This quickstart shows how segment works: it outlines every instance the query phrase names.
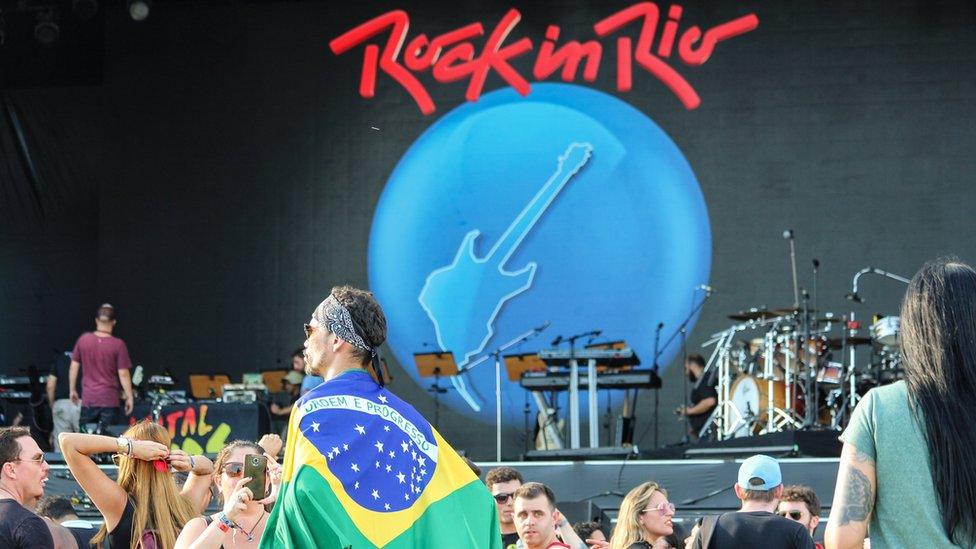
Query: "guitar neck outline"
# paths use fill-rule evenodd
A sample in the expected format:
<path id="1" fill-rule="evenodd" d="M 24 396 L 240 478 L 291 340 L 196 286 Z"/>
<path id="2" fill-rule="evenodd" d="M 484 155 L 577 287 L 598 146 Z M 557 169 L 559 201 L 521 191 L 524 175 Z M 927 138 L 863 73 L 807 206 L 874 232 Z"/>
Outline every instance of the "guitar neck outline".
<path id="1" fill-rule="evenodd" d="M 556 169 L 543 185 L 509 225 L 485 256 L 483 261 L 490 261 L 505 246 L 504 254 L 497 263 L 499 267 L 503 267 L 515 252 L 522 242 L 566 185 L 588 163 L 593 151 L 593 147 L 589 142 L 573 142 L 569 144 L 565 150 L 558 158 L 558 164 Z M 584 155 L 582 159 L 567 169 L 566 163 L 570 156 L 578 148 L 582 148 Z M 519 234 L 513 238 L 511 235 L 533 210 L 536 210 Z"/>

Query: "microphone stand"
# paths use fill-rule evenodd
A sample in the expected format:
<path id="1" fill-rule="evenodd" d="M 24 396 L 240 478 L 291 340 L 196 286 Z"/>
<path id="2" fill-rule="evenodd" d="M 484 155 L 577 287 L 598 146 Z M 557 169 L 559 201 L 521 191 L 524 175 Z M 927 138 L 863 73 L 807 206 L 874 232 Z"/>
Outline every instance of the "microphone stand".
<path id="1" fill-rule="evenodd" d="M 654 363 L 656 364 L 659 358 L 667 349 L 677 336 L 684 331 L 691 319 L 702 307 L 712 294 L 711 290 L 705 290 L 705 296 L 697 305 L 692 308 L 690 312 L 682 322 L 677 329 L 665 343 L 661 349 L 654 355 Z"/>
<path id="2" fill-rule="evenodd" d="M 501 378 L 500 374 L 501 366 L 501 353 L 517 345 L 542 332 L 549 325 L 547 324 L 539 328 L 534 328 L 516 337 L 475 361 L 471 363 L 465 368 L 459 371 L 459 375 L 466 373 L 479 364 L 488 360 L 489 358 L 494 357 L 495 361 L 495 385 L 496 407 L 496 461 L 501 462 Z"/>
<path id="3" fill-rule="evenodd" d="M 658 350 L 661 331 L 665 323 L 659 321 L 655 332 L 654 353 L 654 360 L 651 372 L 651 386 L 654 391 L 654 449 L 659 448 L 659 393 L 662 385 L 661 380 L 658 374 L 659 369 L 659 365 L 657 360 L 659 355 Z M 634 398 L 636 406 L 637 391 L 635 388 Z"/>
<path id="4" fill-rule="evenodd" d="M 655 367 L 660 356 L 680 333 L 682 337 L 682 353 L 683 357 L 682 368 L 687 360 L 686 335 L 686 331 L 687 325 L 694 316 L 702 307 L 712 294 L 711 290 L 705 290 L 705 295 L 691 310 L 679 326 L 676 332 L 667 340 L 662 348 L 655 353 L 653 362 Z M 685 403 L 687 411 L 689 394 L 688 396 L 687 375 L 682 372 Z M 684 442 L 688 442 L 688 434 L 690 427 L 690 423 L 686 412 L 685 417 L 685 433 L 682 440 Z M 652 373 L 652 383 L 655 376 Z"/>

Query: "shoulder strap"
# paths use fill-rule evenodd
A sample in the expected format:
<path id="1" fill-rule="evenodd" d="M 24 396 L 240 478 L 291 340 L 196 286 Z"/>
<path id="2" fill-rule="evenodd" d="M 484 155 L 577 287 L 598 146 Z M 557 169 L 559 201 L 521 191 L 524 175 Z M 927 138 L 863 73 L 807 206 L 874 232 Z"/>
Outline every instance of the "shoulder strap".
<path id="1" fill-rule="evenodd" d="M 694 541 L 694 549 L 709 549 L 712 537 L 717 523 L 721 515 L 707 515 L 702 518 L 697 535 Z"/>

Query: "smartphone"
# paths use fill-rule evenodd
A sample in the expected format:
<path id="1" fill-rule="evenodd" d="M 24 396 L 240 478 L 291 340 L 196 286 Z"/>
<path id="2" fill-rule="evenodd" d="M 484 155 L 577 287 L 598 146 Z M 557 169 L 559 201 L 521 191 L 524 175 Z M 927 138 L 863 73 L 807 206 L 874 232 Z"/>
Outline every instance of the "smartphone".
<path id="1" fill-rule="evenodd" d="M 256 454 L 249 454 L 244 457 L 244 465 L 243 476 L 252 478 L 246 485 L 252 492 L 254 500 L 261 500 L 268 496 L 266 492 L 267 486 L 267 456 Z"/>

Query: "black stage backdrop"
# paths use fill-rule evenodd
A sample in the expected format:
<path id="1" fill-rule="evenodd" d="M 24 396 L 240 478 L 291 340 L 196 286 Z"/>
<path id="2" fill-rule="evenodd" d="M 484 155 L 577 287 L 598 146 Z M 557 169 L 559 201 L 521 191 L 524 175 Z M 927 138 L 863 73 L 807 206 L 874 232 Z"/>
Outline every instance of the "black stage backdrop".
<path id="1" fill-rule="evenodd" d="M 301 323 L 333 284 L 366 285 L 366 251 L 372 214 L 386 179 L 406 148 L 438 117 L 463 101 L 464 82 L 429 87 L 439 111 L 424 118 L 406 93 L 382 74 L 374 100 L 357 95 L 362 49 L 337 58 L 328 49 L 328 40 L 389 8 L 406 8 L 413 22 L 410 33 L 438 34 L 476 20 L 491 29 L 510 6 L 524 15 L 514 34 L 540 40 L 547 24 L 560 24 L 566 38 L 590 37 L 593 22 L 630 4 L 619 2 L 459 2 L 441 3 L 157 2 L 148 21 L 136 24 L 111 3 L 106 9 L 104 73 L 101 84 L 4 90 L 0 167 L 0 371 L 14 374 L 33 362 L 46 367 L 54 348 L 68 347 L 90 323 L 98 302 L 110 301 L 119 308 L 118 334 L 128 342 L 134 362 L 153 372 L 235 372 L 287 365 L 290 352 L 302 343 Z M 786 306 L 793 300 L 784 228 L 796 229 L 801 283 L 811 288 L 811 258 L 821 260 L 818 300 L 822 308 L 845 313 L 851 275 L 868 264 L 909 276 L 927 259 L 950 253 L 976 261 L 973 241 L 976 161 L 976 10 L 966 2 L 699 2 L 682 2 L 687 16 L 707 26 L 754 11 L 761 18 L 758 30 L 722 44 L 710 63 L 683 71 L 702 96 L 700 108 L 689 111 L 653 77 L 637 69 L 633 92 L 618 94 L 609 56 L 594 87 L 619 96 L 655 120 L 679 145 L 699 179 L 710 214 L 713 238 L 712 284 L 717 289 L 689 340 L 691 350 L 728 323 L 724 315 L 752 305 Z M 459 415 L 442 409 L 441 429 L 454 444 L 483 459 L 493 454 L 489 426 L 472 426 Z M 858 315 L 896 314 L 903 288 L 890 280 L 864 279 Z M 663 378 L 661 444 L 681 438 L 681 427 L 669 412 L 682 400 L 680 368 L 670 367 Z M 431 416 L 433 400 L 393 364 L 395 390 Z M 651 446 L 649 394 L 641 396 L 638 430 L 641 446 Z M 519 431 L 508 431 L 509 457 L 522 447 Z M 20 127 L 35 170 L 31 177 L 16 130 Z M 485 91 L 503 84 L 492 75 Z"/>

